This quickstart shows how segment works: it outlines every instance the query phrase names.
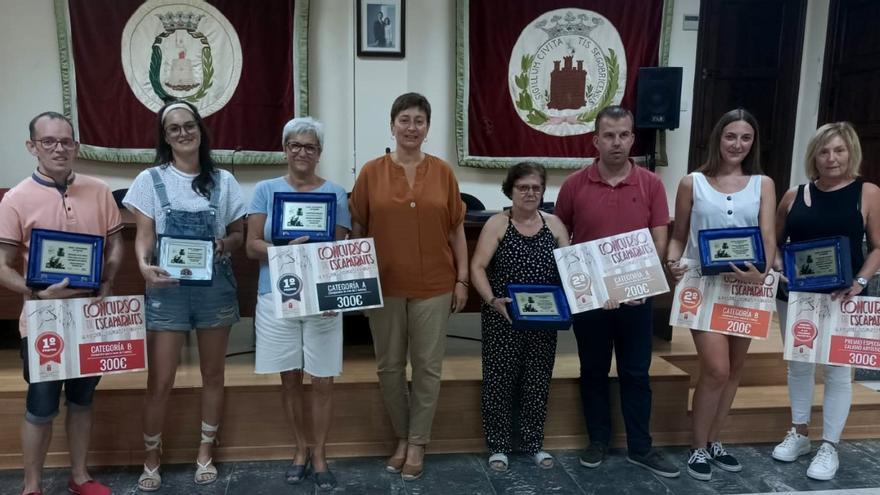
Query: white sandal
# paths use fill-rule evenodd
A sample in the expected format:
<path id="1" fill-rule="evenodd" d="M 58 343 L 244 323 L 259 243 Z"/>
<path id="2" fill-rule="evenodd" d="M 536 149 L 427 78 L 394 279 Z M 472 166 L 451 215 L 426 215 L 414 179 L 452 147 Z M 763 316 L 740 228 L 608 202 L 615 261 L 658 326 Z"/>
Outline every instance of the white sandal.
<path id="1" fill-rule="evenodd" d="M 196 464 L 197 468 L 194 477 L 194 482 L 199 485 L 205 485 L 215 482 L 218 476 L 217 468 L 213 465 L 211 457 L 205 464 L 200 463 L 197 458 Z M 205 443 L 219 445 L 216 432 L 218 431 L 219 425 L 210 425 L 202 421 L 201 426 L 201 443 Z M 206 433 L 214 433 L 214 435 L 206 435 Z"/>
<path id="2" fill-rule="evenodd" d="M 145 492 L 151 492 L 159 490 L 161 486 L 161 476 L 159 473 L 159 465 L 151 469 L 145 463 L 143 472 L 138 479 L 138 490 Z M 147 452 L 154 450 L 158 450 L 161 456 L 161 433 L 152 436 L 143 434 L 144 445 Z"/>
<path id="3" fill-rule="evenodd" d="M 550 469 L 554 467 L 555 463 L 554 459 L 552 455 L 544 451 L 540 451 L 533 455 L 532 458 L 536 465 L 543 469 Z M 548 460 L 552 461 L 548 465 L 544 462 Z"/>
<path id="4" fill-rule="evenodd" d="M 499 472 L 503 472 L 507 471 L 509 463 L 507 455 L 503 453 L 497 453 L 490 455 L 488 461 L 488 466 L 494 471 Z"/>

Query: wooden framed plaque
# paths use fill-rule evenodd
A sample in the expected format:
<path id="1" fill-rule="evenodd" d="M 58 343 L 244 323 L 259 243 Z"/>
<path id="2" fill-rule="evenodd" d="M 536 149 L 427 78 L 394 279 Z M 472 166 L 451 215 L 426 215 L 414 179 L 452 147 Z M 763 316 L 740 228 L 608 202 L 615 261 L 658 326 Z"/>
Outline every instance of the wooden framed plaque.
<path id="1" fill-rule="evenodd" d="M 782 247 L 784 272 L 789 281 L 788 286 L 789 291 L 808 292 L 827 292 L 852 286 L 853 276 L 851 262 L 849 238 L 841 236 L 820 239 L 786 244 Z"/>
<path id="2" fill-rule="evenodd" d="M 508 306 L 513 328 L 519 330 L 567 330 L 571 325 L 571 314 L 562 287 L 549 285 L 536 285 L 510 284 L 507 289 L 509 298 L 513 300 Z"/>
<path id="3" fill-rule="evenodd" d="M 330 242 L 335 240 L 336 214 L 336 195 L 331 193 L 314 193 L 276 192 L 273 197 L 272 234 L 273 245 L 283 245 L 302 236 L 309 236 L 309 242 Z"/>
<path id="4" fill-rule="evenodd" d="M 698 231 L 698 241 L 702 275 L 715 275 L 725 272 L 732 272 L 731 263 L 739 269 L 746 269 L 745 262 L 751 262 L 758 270 L 763 272 L 766 267 L 766 261 L 760 227 L 743 227 L 739 228 L 707 229 Z"/>
<path id="5" fill-rule="evenodd" d="M 43 229 L 32 229 L 29 250 L 26 284 L 34 288 L 44 288 L 61 281 L 65 278 L 69 278 L 69 287 L 74 288 L 98 290 L 100 286 L 102 273 L 104 237 L 100 236 Z"/>
<path id="6" fill-rule="evenodd" d="M 183 236 L 173 236 L 159 235 L 158 265 L 169 273 L 171 277 L 179 280 L 181 285 L 210 286 L 212 284 L 214 257 L 214 238 Z"/>

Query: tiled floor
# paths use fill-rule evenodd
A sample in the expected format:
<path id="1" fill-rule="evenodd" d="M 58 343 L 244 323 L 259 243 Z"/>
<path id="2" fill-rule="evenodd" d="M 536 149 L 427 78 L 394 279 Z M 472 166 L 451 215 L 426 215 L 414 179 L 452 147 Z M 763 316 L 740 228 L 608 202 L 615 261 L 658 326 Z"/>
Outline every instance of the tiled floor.
<path id="1" fill-rule="evenodd" d="M 613 451 L 604 464 L 596 469 L 586 469 L 579 465 L 576 451 L 556 451 L 557 466 L 549 470 L 538 469 L 528 458 L 518 455 L 511 458 L 510 471 L 496 474 L 486 467 L 484 455 L 472 454 L 431 455 L 427 457 L 425 475 L 416 482 L 403 482 L 399 476 L 384 472 L 384 458 L 332 459 L 329 464 L 340 482 L 335 493 L 356 494 L 429 494 L 452 495 L 503 494 L 527 495 L 560 494 L 746 494 L 775 492 L 790 493 L 821 491 L 838 495 L 857 495 L 880 494 L 880 440 L 844 442 L 840 449 L 841 468 L 835 480 L 824 482 L 808 480 L 804 474 L 811 458 L 806 456 L 791 464 L 776 462 L 768 456 L 772 445 L 730 445 L 729 450 L 737 456 L 745 467 L 741 474 L 731 474 L 716 469 L 710 482 L 695 481 L 684 473 L 677 479 L 661 478 L 626 462 L 623 451 Z M 310 480 L 296 486 L 285 485 L 282 477 L 287 461 L 265 461 L 220 464 L 220 479 L 212 485 L 197 488 L 192 481 L 193 467 L 188 465 L 164 466 L 163 471 L 163 487 L 159 494 L 238 494 L 247 495 L 310 494 L 318 492 Z M 115 494 L 136 494 L 137 467 L 109 467 L 94 469 L 95 476 L 113 487 Z M 46 495 L 66 494 L 67 471 L 59 469 L 47 470 L 44 487 Z M 18 494 L 22 473 L 17 470 L 0 471 L 0 494 Z M 682 465 L 686 451 L 682 446 L 661 449 Z"/>

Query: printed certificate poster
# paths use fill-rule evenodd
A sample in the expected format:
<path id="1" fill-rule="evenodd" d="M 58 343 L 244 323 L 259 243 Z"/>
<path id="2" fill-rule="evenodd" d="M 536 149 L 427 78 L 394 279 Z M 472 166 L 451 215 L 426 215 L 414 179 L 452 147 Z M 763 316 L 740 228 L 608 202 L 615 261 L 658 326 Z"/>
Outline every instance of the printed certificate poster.
<path id="1" fill-rule="evenodd" d="M 873 369 L 880 369 L 880 298 L 856 296 L 848 300 L 832 301 L 829 294 L 798 292 L 790 292 L 784 342 L 784 359 L 791 361 L 798 361 Z"/>
<path id="2" fill-rule="evenodd" d="M 276 317 L 283 318 L 292 318 L 320 314 L 326 311 L 348 311 L 381 307 L 383 302 L 373 239 L 366 238 L 341 241 L 268 247 L 271 288 Z"/>
<path id="3" fill-rule="evenodd" d="M 142 370 L 146 368 L 145 319 L 143 296 L 117 296 L 113 297 L 42 300 L 30 300 L 25 303 L 28 333 L 29 372 L 31 382 L 40 382 Z"/>
<path id="4" fill-rule="evenodd" d="M 615 299 L 624 302 L 669 292 L 663 268 L 656 252 L 652 238 L 647 228 L 553 250 L 555 259 L 569 306 L 572 314 L 601 308 L 608 299 Z"/>
<path id="5" fill-rule="evenodd" d="M 669 325 L 758 339 L 766 339 L 769 333 L 772 316 L 775 310 L 775 298 L 779 280 L 779 274 L 772 271 L 766 275 L 762 283 L 752 283 L 740 282 L 730 273 L 708 276 L 701 276 L 700 261 L 682 258 L 681 262 L 689 268 L 682 279 L 675 287 Z"/>

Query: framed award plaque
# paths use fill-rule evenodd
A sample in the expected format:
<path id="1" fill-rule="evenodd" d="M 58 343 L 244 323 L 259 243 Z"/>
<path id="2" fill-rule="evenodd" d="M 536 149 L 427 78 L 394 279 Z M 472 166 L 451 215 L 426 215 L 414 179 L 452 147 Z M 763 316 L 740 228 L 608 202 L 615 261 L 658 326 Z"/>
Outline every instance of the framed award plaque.
<path id="1" fill-rule="evenodd" d="M 214 239 L 210 238 L 183 236 L 173 236 L 159 235 L 158 265 L 169 273 L 171 277 L 179 280 L 181 285 L 212 286 L 214 256 Z"/>
<path id="2" fill-rule="evenodd" d="M 564 291 L 561 287 L 548 285 L 526 285 L 510 284 L 508 288 L 508 297 L 513 300 L 508 306 L 513 328 L 517 330 L 567 330 L 571 325 L 571 316 Z"/>
<path id="3" fill-rule="evenodd" d="M 746 269 L 745 263 L 750 262 L 759 270 L 763 272 L 766 267 L 766 262 L 761 233 L 759 227 L 743 227 L 739 228 L 707 229 L 698 231 L 698 242 L 702 275 L 715 275 L 725 272 L 732 272 L 731 263 L 739 269 Z"/>
<path id="4" fill-rule="evenodd" d="M 99 290 L 100 286 L 103 263 L 104 236 L 100 236 L 42 229 L 32 229 L 30 241 L 26 283 L 29 287 L 44 288 L 68 278 L 70 288 Z"/>
<path id="5" fill-rule="evenodd" d="M 309 242 L 329 242 L 335 240 L 336 215 L 336 195 L 331 193 L 290 193 L 276 192 L 273 197 L 272 234 L 272 240 L 275 245 L 282 245 L 302 236 L 309 236 Z"/>
<path id="6" fill-rule="evenodd" d="M 841 236 L 786 244 L 782 247 L 784 272 L 789 281 L 788 286 L 789 291 L 806 292 L 827 292 L 852 286 L 853 276 L 851 262 L 849 238 Z"/>

